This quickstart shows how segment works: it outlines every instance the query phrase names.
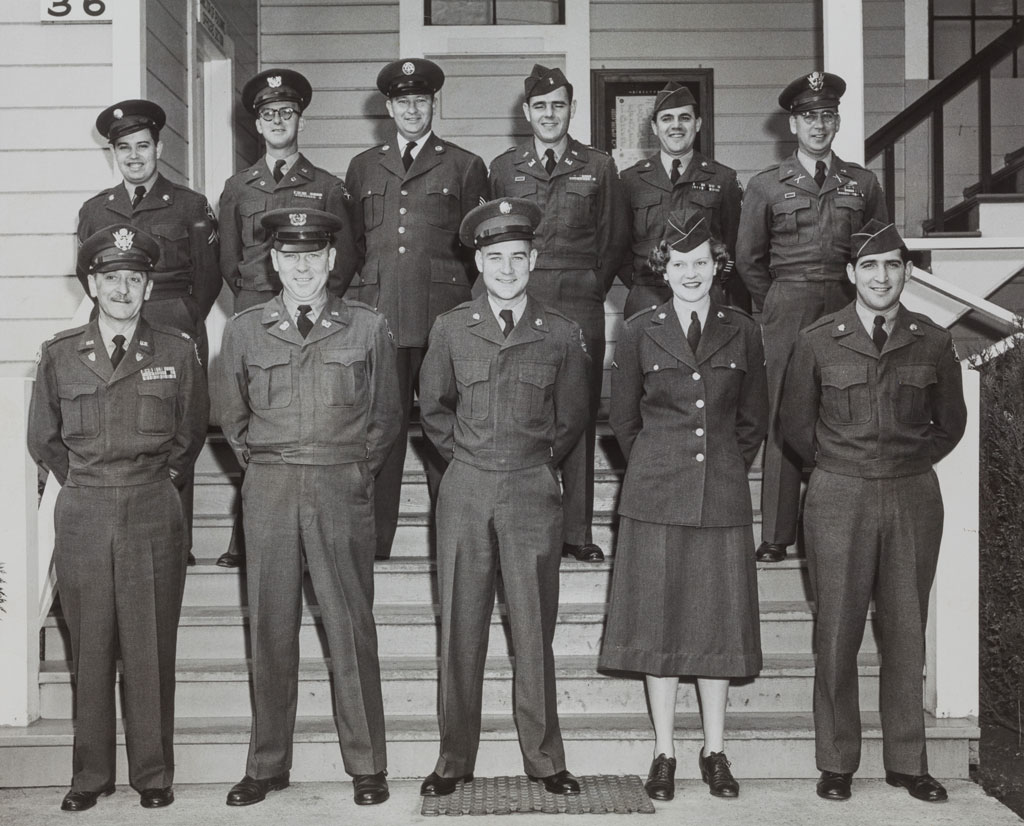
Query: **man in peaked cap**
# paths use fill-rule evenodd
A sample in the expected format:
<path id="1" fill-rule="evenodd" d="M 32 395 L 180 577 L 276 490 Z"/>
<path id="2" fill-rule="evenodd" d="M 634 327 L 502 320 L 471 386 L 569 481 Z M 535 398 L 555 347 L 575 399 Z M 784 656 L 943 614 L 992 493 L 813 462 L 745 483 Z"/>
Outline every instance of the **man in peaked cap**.
<path id="1" fill-rule="evenodd" d="M 800 329 L 847 304 L 851 293 L 844 271 L 851 252 L 851 235 L 869 219 L 887 220 L 885 200 L 875 175 L 859 165 L 839 159 L 830 148 L 841 123 L 837 107 L 846 85 L 837 75 L 817 71 L 794 80 L 779 96 L 780 106 L 789 112 L 789 129 L 798 139 L 795 154 L 753 177 L 744 198 L 736 250 L 737 268 L 751 295 L 754 311 L 761 313 L 769 388 L 770 419 L 764 459 L 762 503 L 762 542 L 757 551 L 757 559 L 771 563 L 783 559 L 796 538 L 802 470 L 799 457 L 784 445 L 779 419 L 782 386 L 786 368 Z"/>
<path id="2" fill-rule="evenodd" d="M 351 285 L 351 296 L 374 307 L 386 316 L 394 332 L 398 349 L 397 363 L 402 401 L 402 430 L 377 479 L 377 558 L 389 557 L 397 525 L 409 419 L 429 332 L 435 317 L 470 297 L 470 281 L 474 274 L 468 254 L 458 243 L 458 229 L 463 216 L 482 201 L 487 193 L 486 168 L 479 157 L 437 136 L 431 129 L 436 96 L 444 81 L 443 70 L 432 61 L 409 57 L 385 65 L 376 80 L 397 132 L 389 141 L 358 154 L 349 165 L 345 181 L 353 197 L 353 219 L 359 256 L 358 273 Z M 425 460 L 429 493 L 434 501 L 441 473 L 438 459 L 427 444 Z"/>
<path id="3" fill-rule="evenodd" d="M 816 604 L 814 709 L 819 796 L 833 801 L 850 798 L 852 776 L 859 766 L 861 738 L 857 660 L 870 601 L 873 597 L 880 649 L 880 712 L 887 783 L 906 788 L 913 797 L 933 803 L 947 799 L 945 788 L 928 774 L 923 707 L 923 675 L 929 594 L 934 577 L 942 532 L 943 504 L 933 465 L 953 449 L 964 433 L 966 417 L 961 370 L 949 333 L 925 316 L 909 311 L 899 301 L 912 267 L 903 242 L 893 224 L 873 220 L 851 236 L 847 276 L 856 289 L 856 300 L 837 312 L 826 315 L 800 333 L 787 374 L 780 416 L 786 439 L 812 471 L 805 503 L 804 526 L 811 584 Z"/>
<path id="4" fill-rule="evenodd" d="M 567 771 L 558 719 L 552 641 L 557 617 L 562 526 L 561 494 L 554 470 L 582 434 L 587 418 L 586 384 L 589 360 L 579 325 L 526 292 L 538 254 L 531 242 L 543 215 L 535 202 L 509 197 L 485 203 L 469 213 L 461 224 L 462 241 L 473 248 L 486 293 L 439 316 L 433 327 L 421 375 L 420 409 L 424 431 L 447 464 L 437 501 L 437 557 L 441 629 L 440 688 L 440 754 L 434 770 L 422 783 L 421 795 L 451 795 L 460 780 L 472 781 L 479 742 L 485 655 L 499 567 L 502 573 L 515 659 L 513 704 L 526 773 L 554 794 L 579 794 L 579 782 Z"/>
<path id="5" fill-rule="evenodd" d="M 602 561 L 603 551 L 592 539 L 596 422 L 604 373 L 605 329 L 604 301 L 628 241 L 625 204 L 615 164 L 610 155 L 580 143 L 569 135 L 569 126 L 576 109 L 573 88 L 561 69 L 537 65 L 524 82 L 523 113 L 534 135 L 524 143 L 512 147 L 492 161 L 489 174 L 492 198 L 522 197 L 531 200 L 544 211 L 534 244 L 538 259 L 530 281 L 530 292 L 539 300 L 576 321 L 584 332 L 593 367 L 589 383 L 590 415 L 581 442 L 570 452 L 561 468 L 564 488 L 564 554 L 581 561 Z"/>
<path id="6" fill-rule="evenodd" d="M 251 166 L 228 179 L 220 200 L 221 239 L 221 267 L 224 278 L 234 294 L 234 310 L 238 312 L 269 300 L 280 291 L 281 286 L 271 261 L 272 236 L 261 222 L 262 216 L 275 209 L 322 210 L 335 215 L 341 225 L 333 234 L 332 248 L 336 250 L 327 287 L 334 296 L 344 294 L 356 268 L 356 256 L 348 207 L 350 194 L 340 179 L 310 162 L 299 150 L 299 134 L 304 128 L 303 114 L 312 99 L 312 87 L 300 72 L 283 68 L 272 68 L 257 74 L 244 85 L 241 102 L 255 118 L 256 129 L 265 141 L 265 154 Z M 237 517 L 228 550 L 216 561 L 221 567 L 236 567 L 244 562 L 244 539 L 240 530 L 240 521 Z"/>
<path id="7" fill-rule="evenodd" d="M 735 170 L 701 154 L 695 147 L 702 123 L 695 98 L 687 86 L 670 81 L 657 95 L 651 117 L 651 130 L 660 143 L 660 152 L 638 162 L 621 174 L 622 183 L 632 214 L 631 246 L 626 251 L 620 272 L 623 281 L 630 289 L 623 315 L 628 318 L 636 312 L 666 302 L 672 295 L 663 279 L 649 269 L 648 256 L 664 231 L 668 214 L 677 210 L 700 213 L 707 216 L 712 234 L 725 243 L 730 259 L 718 278 L 725 290 L 716 287 L 717 298 L 749 311 L 750 299 L 741 280 L 732 277 L 742 193 Z"/>
<path id="8" fill-rule="evenodd" d="M 28 445 L 31 455 L 62 484 L 56 504 L 54 557 L 61 606 L 69 633 L 76 693 L 73 778 L 61 807 L 64 811 L 83 811 L 114 791 L 116 768 L 115 668 L 118 657 L 123 662 L 124 734 L 127 745 L 129 780 L 147 809 L 173 803 L 175 648 L 188 551 L 188 533 L 177 486 L 187 477 L 205 439 L 209 409 L 206 379 L 189 335 L 147 320 L 142 308 L 154 289 L 152 274 L 161 254 L 159 240 L 133 225 L 121 221 L 86 237 L 77 258 L 98 312 L 87 325 L 59 333 L 41 347 L 29 416 Z"/>
<path id="9" fill-rule="evenodd" d="M 222 429 L 246 474 L 242 495 L 247 551 L 247 584 L 252 651 L 253 721 L 245 777 L 228 792 L 227 805 L 248 806 L 289 785 L 298 688 L 303 562 L 307 564 L 329 650 L 336 719 L 345 769 L 353 776 L 354 800 L 362 806 L 387 800 L 385 732 L 376 633 L 373 615 L 374 477 L 399 431 L 398 395 L 392 338 L 385 319 L 367 306 L 332 294 L 327 285 L 336 253 L 333 236 L 345 226 L 333 212 L 292 208 L 269 211 L 260 221 L 273 242 L 269 257 L 283 288 L 272 300 L 237 314 L 227 325 L 220 361 L 221 379 L 217 386 Z"/>
<path id="10" fill-rule="evenodd" d="M 96 119 L 96 129 L 108 142 L 123 181 L 87 200 L 80 208 L 77 233 L 80 243 L 108 225 L 125 221 L 151 235 L 159 245 L 160 255 L 150 276 L 151 293 L 142 310 L 146 319 L 186 332 L 196 343 L 205 368 L 208 348 L 205 321 L 221 289 L 217 222 L 205 196 L 167 179 L 157 169 L 163 149 L 160 132 L 166 122 L 163 108 L 149 100 L 124 100 L 105 108 Z M 193 469 L 189 469 L 181 481 L 182 502 L 190 537 L 193 505 Z M 88 271 L 79 265 L 76 273 L 84 289 L 88 292 Z"/>

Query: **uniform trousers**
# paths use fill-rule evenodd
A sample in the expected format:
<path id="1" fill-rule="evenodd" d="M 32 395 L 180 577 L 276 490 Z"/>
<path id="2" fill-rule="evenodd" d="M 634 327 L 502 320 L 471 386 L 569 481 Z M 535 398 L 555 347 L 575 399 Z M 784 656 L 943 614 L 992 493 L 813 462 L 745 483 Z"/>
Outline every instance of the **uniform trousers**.
<path id="1" fill-rule="evenodd" d="M 762 541 L 791 546 L 796 540 L 803 462 L 784 440 L 778 416 L 786 370 L 800 330 L 826 314 L 837 311 L 850 302 L 852 285 L 845 281 L 787 281 L 775 280 L 772 284 L 766 297 L 762 313 L 763 334 L 769 397 L 769 421 L 764 460 L 762 498 Z"/>
<path id="2" fill-rule="evenodd" d="M 330 656 L 335 717 L 345 769 L 351 774 L 374 774 L 386 768 L 385 729 L 373 604 L 373 479 L 364 463 L 321 465 L 249 463 L 242 485 L 247 556 L 247 575 L 254 710 L 246 773 L 256 779 L 267 779 L 290 769 L 298 687 L 299 635 L 302 612 L 303 555 L 319 607 Z"/>
<path id="3" fill-rule="evenodd" d="M 130 784 L 137 790 L 172 786 L 174 771 L 173 743 L 176 641 L 186 566 L 185 533 L 179 494 L 169 479 L 140 485 L 107 487 L 63 485 L 55 506 L 55 563 L 60 600 L 70 637 L 75 683 L 75 736 L 71 791 L 96 792 L 116 784 L 116 659 L 121 651 L 124 725 Z"/>
<path id="4" fill-rule="evenodd" d="M 559 725 L 552 644 L 557 619 L 562 532 L 560 492 L 553 470 L 547 464 L 514 471 L 481 470 L 457 459 L 448 468 L 441 483 L 437 509 L 438 552 L 437 561 L 441 619 L 440 697 L 439 706 L 440 754 L 435 770 L 442 777 L 458 777 L 473 772 L 479 744 L 484 670 L 497 575 L 501 570 L 514 656 L 513 707 L 525 769 L 531 776 L 546 777 L 565 769 L 564 749 Z"/>
<path id="5" fill-rule="evenodd" d="M 943 504 L 934 471 L 900 478 L 865 479 L 816 470 L 812 473 L 805 504 L 804 526 L 811 584 L 816 601 L 814 709 L 817 769 L 851 774 L 859 768 L 861 745 L 857 661 L 870 601 L 874 597 L 880 656 L 880 713 L 883 736 L 883 763 L 886 770 L 915 775 L 928 772 L 923 714 L 923 676 L 929 594 L 935 574 L 943 523 Z"/>

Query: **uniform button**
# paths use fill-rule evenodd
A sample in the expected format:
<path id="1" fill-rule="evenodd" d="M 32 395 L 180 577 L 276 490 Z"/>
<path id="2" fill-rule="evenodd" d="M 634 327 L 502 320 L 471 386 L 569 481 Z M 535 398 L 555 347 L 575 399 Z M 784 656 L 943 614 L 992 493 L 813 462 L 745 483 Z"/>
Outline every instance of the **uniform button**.
<path id="1" fill-rule="evenodd" d="M 705 402 L 702 400 L 697 400 L 695 404 L 698 409 L 701 409 L 705 406 Z"/>
<path id="2" fill-rule="evenodd" d="M 405 207 L 401 207 L 399 211 L 400 215 L 404 215 L 407 213 L 407 209 Z"/>
<path id="3" fill-rule="evenodd" d="M 704 433 L 705 432 L 703 428 L 697 428 L 695 432 L 695 435 L 699 437 L 703 437 Z"/>
<path id="4" fill-rule="evenodd" d="M 400 246 L 398 250 L 398 251 L 400 254 L 404 254 L 406 252 L 406 248 L 404 246 Z"/>
<path id="5" fill-rule="evenodd" d="M 696 461 L 700 463 L 704 461 L 704 454 L 698 453 L 695 457 Z"/>
<path id="6" fill-rule="evenodd" d="M 652 367 L 653 372 L 654 371 L 658 371 L 660 368 L 658 364 L 654 364 Z"/>
<path id="7" fill-rule="evenodd" d="M 695 381 L 699 381 L 701 377 L 700 373 L 695 371 L 692 375 L 692 379 Z"/>
<path id="8" fill-rule="evenodd" d="M 408 195 L 408 191 L 406 190 L 401 190 L 401 194 L 402 196 L 406 196 Z"/>
<path id="9" fill-rule="evenodd" d="M 403 234 L 406 232 L 406 228 L 404 226 L 398 228 L 398 232 L 401 234 Z"/>

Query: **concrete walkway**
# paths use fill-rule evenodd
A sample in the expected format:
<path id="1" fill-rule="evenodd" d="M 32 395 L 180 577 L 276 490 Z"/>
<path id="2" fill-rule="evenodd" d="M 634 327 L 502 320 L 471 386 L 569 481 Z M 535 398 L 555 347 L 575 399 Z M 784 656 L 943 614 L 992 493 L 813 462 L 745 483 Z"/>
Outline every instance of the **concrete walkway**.
<path id="1" fill-rule="evenodd" d="M 657 804 L 655 815 L 566 816 L 569 826 L 656 826 L 662 824 L 700 823 L 704 826 L 736 826 L 743 823 L 763 826 L 862 826 L 867 823 L 882 826 L 1014 826 L 1024 822 L 970 781 L 947 781 L 951 801 L 945 804 L 924 804 L 878 780 L 854 780 L 854 799 L 846 803 L 828 803 L 815 797 L 813 780 L 744 780 L 740 799 L 729 801 L 711 798 L 704 785 L 696 781 L 678 782 L 675 801 Z M 340 826 L 402 826 L 427 823 L 444 826 L 446 818 L 420 816 L 419 781 L 397 780 L 391 784 L 392 799 L 380 806 L 358 807 L 352 803 L 350 783 L 302 783 L 272 794 L 261 804 L 244 808 L 229 808 L 223 803 L 229 785 L 193 785 L 176 787 L 176 802 L 167 809 L 149 811 L 139 808 L 137 793 L 122 785 L 114 796 L 102 798 L 93 809 L 76 815 L 58 810 L 65 788 L 0 789 L 0 822 L 5 826 L 32 826 L 59 823 L 76 824 L 186 826 Z M 498 821 L 509 826 L 553 826 L 555 815 L 539 814 L 484 818 L 463 817 L 465 826 Z"/>

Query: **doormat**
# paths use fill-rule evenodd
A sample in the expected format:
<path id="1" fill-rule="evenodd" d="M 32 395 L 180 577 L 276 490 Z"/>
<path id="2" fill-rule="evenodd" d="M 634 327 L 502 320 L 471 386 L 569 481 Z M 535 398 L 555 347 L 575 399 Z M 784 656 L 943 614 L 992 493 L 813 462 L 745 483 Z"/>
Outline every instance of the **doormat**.
<path id="1" fill-rule="evenodd" d="M 424 816 L 498 815 L 528 813 L 573 814 L 653 814 L 655 810 L 651 800 L 646 793 L 640 778 L 636 775 L 622 776 L 600 775 L 579 777 L 581 791 L 580 795 L 556 795 L 546 791 L 541 781 L 531 781 L 525 776 L 484 778 L 476 777 L 471 783 L 460 782 L 451 795 L 439 797 L 424 797 L 421 812 Z"/>

